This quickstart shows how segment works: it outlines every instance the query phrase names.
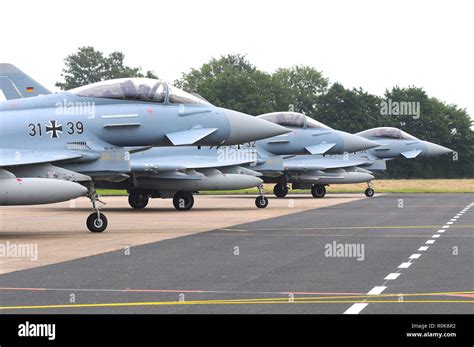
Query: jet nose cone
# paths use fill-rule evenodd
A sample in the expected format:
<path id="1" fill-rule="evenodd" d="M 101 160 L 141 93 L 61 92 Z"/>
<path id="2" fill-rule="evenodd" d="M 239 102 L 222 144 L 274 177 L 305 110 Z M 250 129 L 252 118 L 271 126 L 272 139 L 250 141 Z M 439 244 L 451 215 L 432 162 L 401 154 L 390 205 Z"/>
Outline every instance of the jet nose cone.
<path id="1" fill-rule="evenodd" d="M 447 154 L 452 152 L 454 151 L 450 149 L 443 146 L 439 145 L 426 141 L 425 140 L 425 144 L 427 148 L 427 152 L 426 157 L 433 157 L 442 155 Z"/>
<path id="2" fill-rule="evenodd" d="M 291 132 L 286 128 L 281 126 L 240 112 L 224 109 L 223 110 L 230 125 L 230 133 L 226 143 L 230 145 L 235 144 L 241 144 L 247 142 L 254 141 L 279 135 Z"/>
<path id="3" fill-rule="evenodd" d="M 355 152 L 365 150 L 379 146 L 379 144 L 377 143 L 362 137 L 348 133 L 344 132 L 340 132 L 343 142 L 343 152 Z"/>

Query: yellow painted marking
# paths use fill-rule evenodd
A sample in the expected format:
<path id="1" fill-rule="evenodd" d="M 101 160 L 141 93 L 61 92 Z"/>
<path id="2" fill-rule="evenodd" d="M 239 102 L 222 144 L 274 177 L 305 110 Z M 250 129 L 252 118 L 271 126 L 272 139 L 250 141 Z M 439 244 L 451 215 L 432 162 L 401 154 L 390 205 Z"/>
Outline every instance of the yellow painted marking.
<path id="1" fill-rule="evenodd" d="M 439 225 L 435 225 L 415 226 L 352 226 L 330 227 L 319 227 L 285 228 L 262 228 L 242 229 L 222 228 L 218 230 L 226 231 L 263 231 L 268 230 L 272 231 L 281 230 L 324 230 L 357 229 L 428 229 L 441 228 L 444 224 Z M 462 225 L 457 224 L 450 227 L 454 228 L 470 228 L 474 227 L 474 224 Z"/>
<path id="2" fill-rule="evenodd" d="M 364 300 L 364 302 L 371 303 L 464 303 L 474 303 L 474 300 L 405 300 L 401 301 L 395 300 L 380 300 L 375 298 L 384 298 L 397 297 L 402 294 L 403 297 L 424 296 L 436 296 L 456 294 L 473 294 L 474 292 L 441 292 L 439 293 L 388 294 L 383 294 L 375 296 L 371 295 L 357 296 L 336 296 L 295 298 L 290 302 L 289 298 L 285 297 L 281 298 L 266 298 L 244 299 L 216 300 L 202 300 L 186 301 L 182 302 L 178 301 L 133 302 L 113 303 L 68 304 L 58 305 L 41 305 L 19 306 L 1 306 L 0 310 L 44 309 L 77 308 L 110 307 L 125 307 L 148 306 L 164 306 L 187 305 L 234 305 L 239 304 L 243 305 L 260 304 L 293 304 L 297 303 L 302 304 L 338 304 L 357 303 L 370 296 L 371 300 Z"/>

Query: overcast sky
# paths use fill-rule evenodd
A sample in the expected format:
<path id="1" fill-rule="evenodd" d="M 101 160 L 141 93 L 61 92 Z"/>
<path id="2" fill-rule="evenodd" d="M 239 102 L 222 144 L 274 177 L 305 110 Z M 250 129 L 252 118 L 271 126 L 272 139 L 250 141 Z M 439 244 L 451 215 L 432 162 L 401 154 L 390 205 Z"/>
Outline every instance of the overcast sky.
<path id="1" fill-rule="evenodd" d="M 310 65 L 320 70 L 333 82 L 339 81 L 346 87 L 361 87 L 374 94 L 382 95 L 386 87 L 415 85 L 423 87 L 430 95 L 466 108 L 472 117 L 474 110 L 473 78 L 474 74 L 474 38 L 473 1 L 419 1 L 413 0 L 375 1 L 253 0 L 212 1 L 192 0 L 146 1 L 138 0 L 116 1 L 84 0 L 78 2 L 56 1 L 20 1 L 4 0 L 0 5 L 2 15 L 0 22 L 0 62 L 12 63 L 52 90 L 61 73 L 64 58 L 81 46 L 93 46 L 107 54 L 116 50 L 124 52 L 128 65 L 154 71 L 163 79 L 173 81 L 192 67 L 198 67 L 211 58 L 230 53 L 243 53 L 259 68 L 268 72 L 298 64 Z"/>

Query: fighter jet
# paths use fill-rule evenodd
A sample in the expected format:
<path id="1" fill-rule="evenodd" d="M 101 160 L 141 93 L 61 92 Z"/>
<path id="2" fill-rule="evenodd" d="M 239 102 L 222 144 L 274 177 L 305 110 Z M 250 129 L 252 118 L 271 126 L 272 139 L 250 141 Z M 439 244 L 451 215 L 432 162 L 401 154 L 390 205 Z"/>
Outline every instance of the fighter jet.
<path id="1" fill-rule="evenodd" d="M 302 114 L 293 112 L 277 112 L 262 115 L 258 117 L 276 124 L 287 127 L 291 132 L 287 135 L 273 137 L 267 140 L 249 142 L 237 148 L 226 146 L 207 148 L 185 146 L 180 148 L 155 148 L 144 151 L 130 147 L 131 159 L 131 173 L 122 180 L 96 180 L 96 188 L 125 189 L 129 192 L 129 204 L 137 210 L 146 207 L 150 198 L 173 198 L 173 204 L 177 210 L 187 210 L 193 207 L 194 202 L 193 193 L 203 190 L 227 190 L 248 188 L 258 186 L 260 193 L 255 202 L 257 207 L 264 208 L 269 204 L 262 187 L 261 173 L 254 170 L 249 163 L 264 169 L 280 154 L 292 156 L 302 153 L 340 153 L 371 148 L 377 144 L 351 134 L 335 130 Z M 247 164 L 246 169 L 241 165 Z M 263 162 L 267 163 L 262 167 Z"/>
<path id="2" fill-rule="evenodd" d="M 356 135 L 377 143 L 381 146 L 367 150 L 341 155 L 317 156 L 304 155 L 283 159 L 281 164 L 283 171 L 276 170 L 277 175 L 271 176 L 271 172 L 267 172 L 264 181 L 268 183 L 277 183 L 274 188 L 274 194 L 278 197 L 284 197 L 288 192 L 288 183 L 292 183 L 292 189 L 306 189 L 311 188 L 312 195 L 316 198 L 323 198 L 327 192 L 325 186 L 332 184 L 343 184 L 368 182 L 368 187 L 365 191 L 366 197 L 372 197 L 375 193 L 370 182 L 374 179 L 373 171 L 386 171 L 386 161 L 398 158 L 408 159 L 433 157 L 450 153 L 451 149 L 426 141 L 421 140 L 397 128 L 381 127 L 367 130 L 356 134 Z"/>
<path id="3" fill-rule="evenodd" d="M 219 190 L 240 189 L 255 186 L 259 187 L 260 195 L 255 201 L 257 207 L 264 208 L 268 205 L 259 176 L 266 172 L 273 159 L 283 154 L 293 156 L 302 153 L 341 153 L 372 148 L 379 145 L 371 141 L 348 133 L 332 129 L 302 114 L 291 112 L 279 112 L 258 116 L 258 118 L 287 127 L 291 133 L 248 143 L 238 147 L 198 148 L 187 147 L 179 148 L 157 148 L 131 155 L 131 176 L 128 180 L 117 183 L 99 183 L 102 188 L 127 189 L 129 193 L 129 204 L 136 209 L 143 208 L 148 204 L 149 198 L 173 198 L 174 207 L 179 210 L 189 210 L 194 204 L 193 194 L 201 190 Z M 277 167 L 279 173 L 283 168 Z M 269 169 L 274 172 L 275 168 Z"/>
<path id="4" fill-rule="evenodd" d="M 289 131 L 285 128 L 242 113 L 217 107 L 201 99 L 159 80 L 139 78 L 127 78 L 100 82 L 64 92 L 42 96 L 0 102 L 0 205 L 40 204 L 63 201 L 86 195 L 91 199 L 94 212 L 87 219 L 87 228 L 93 232 L 101 232 L 107 227 L 107 218 L 100 212 L 94 182 L 99 181 L 119 182 L 130 178 L 130 154 L 139 152 L 154 146 L 217 146 L 237 144 L 282 134 Z M 125 146 L 135 148 L 128 151 Z"/>
<path id="5" fill-rule="evenodd" d="M 270 155 L 280 155 L 317 154 L 339 154 L 347 152 L 355 152 L 375 147 L 379 145 L 370 140 L 348 133 L 330 128 L 330 127 L 311 118 L 301 113 L 291 112 L 275 112 L 258 116 L 258 118 L 289 128 L 292 132 L 258 141 L 259 153 L 267 153 Z"/>

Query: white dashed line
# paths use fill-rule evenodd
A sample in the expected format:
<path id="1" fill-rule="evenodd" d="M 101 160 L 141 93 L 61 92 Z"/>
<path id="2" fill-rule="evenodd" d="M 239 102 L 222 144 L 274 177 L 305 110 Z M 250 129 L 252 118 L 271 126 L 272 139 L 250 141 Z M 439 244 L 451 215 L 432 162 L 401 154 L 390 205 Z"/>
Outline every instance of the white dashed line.
<path id="1" fill-rule="evenodd" d="M 474 202 L 473 202 L 462 210 L 443 226 L 442 229 L 437 230 L 436 234 L 432 235 L 432 238 L 426 241 L 425 244 L 429 245 L 433 245 L 435 243 L 436 239 L 440 237 L 442 233 L 443 233 L 455 222 L 471 207 L 474 206 Z M 356 303 L 349 307 L 343 314 L 359 314 L 364 308 L 368 306 L 368 303 L 364 302 Z M 404 262 L 397 267 L 400 269 L 405 269 L 409 268 L 412 264 L 411 260 L 419 259 L 421 257 L 421 253 L 416 253 L 409 256 L 410 261 Z M 388 287 L 384 286 L 376 286 L 370 290 L 366 295 L 379 295 Z M 383 280 L 395 280 L 402 274 L 398 272 L 396 273 L 389 273 Z M 418 251 L 427 251 L 429 248 L 429 246 L 422 246 L 418 248 Z"/>
<path id="2" fill-rule="evenodd" d="M 400 275 L 400 273 L 391 273 L 385 277 L 384 280 L 393 280 L 397 279 Z"/>
<path id="3" fill-rule="evenodd" d="M 410 267 L 412 263 L 410 262 L 405 262 L 401 264 L 397 267 L 400 268 L 408 268 Z"/>
<path id="4" fill-rule="evenodd" d="M 361 312 L 368 304 L 369 303 L 355 303 L 348 309 L 343 313 L 346 314 L 357 314 Z"/>
<path id="5" fill-rule="evenodd" d="M 378 295 L 382 293 L 387 287 L 385 286 L 377 286 L 373 288 L 366 294 L 369 295 Z"/>

